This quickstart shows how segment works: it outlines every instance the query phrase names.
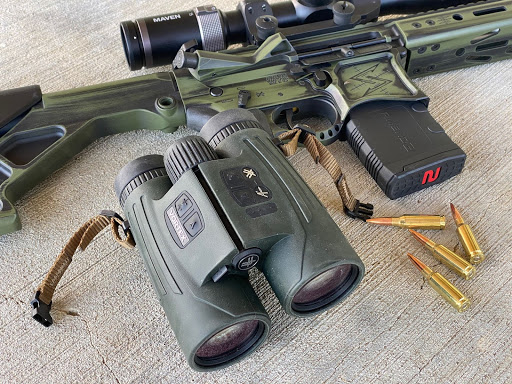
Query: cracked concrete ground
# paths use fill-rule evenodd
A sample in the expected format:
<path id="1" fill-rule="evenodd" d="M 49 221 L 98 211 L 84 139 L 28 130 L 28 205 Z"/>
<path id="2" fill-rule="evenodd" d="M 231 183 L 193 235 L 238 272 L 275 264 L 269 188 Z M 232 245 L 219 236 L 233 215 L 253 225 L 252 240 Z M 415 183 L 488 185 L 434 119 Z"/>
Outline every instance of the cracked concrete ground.
<path id="1" fill-rule="evenodd" d="M 393 201 L 388 200 L 355 157 L 347 143 L 339 142 L 329 146 L 345 171 L 353 192 L 363 201 L 375 203 L 377 216 L 423 213 L 447 215 L 448 225 L 444 231 L 429 231 L 430 238 L 461 253 L 448 206 L 453 201 L 472 227 L 487 258 L 472 281 L 463 281 L 434 260 L 409 234 L 400 229 L 371 226 L 347 218 L 340 210 L 337 194 L 328 175 L 314 164 L 303 149 L 290 160 L 319 197 L 364 262 L 368 270 L 360 287 L 342 304 L 314 318 L 298 319 L 285 315 L 263 276 L 252 273 L 253 284 L 273 322 L 270 337 L 254 355 L 229 369 L 204 375 L 189 370 L 152 288 L 138 253 L 119 248 L 104 231 L 83 254 L 79 252 L 57 290 L 53 306 L 54 326 L 45 329 L 30 318 L 29 303 L 32 293 L 71 234 L 100 209 L 120 210 L 112 186 L 116 173 L 129 160 L 150 153 L 163 153 L 171 142 L 191 132 L 183 128 L 171 135 L 158 132 L 134 132 L 98 140 L 17 203 L 23 227 L 22 231 L 0 237 L 0 383 L 80 382 L 93 383 L 192 383 L 320 383 L 512 383 L 512 264 L 510 256 L 512 225 L 511 153 L 512 145 L 512 60 L 419 79 L 418 85 L 431 99 L 430 112 L 469 155 L 463 174 L 425 191 Z M 114 80 L 156 71 L 130 72 L 126 66 L 118 30 L 119 21 L 184 9 L 199 5 L 193 2 L 106 0 L 100 3 L 89 0 L 22 1 L 5 0 L 0 15 L 0 90 L 40 83 L 45 93 Z M 474 302 L 471 309 L 461 315 L 445 304 L 425 282 L 404 255 L 409 251 L 453 281 Z M 221 10 L 234 9 L 235 0 L 216 1 Z"/>

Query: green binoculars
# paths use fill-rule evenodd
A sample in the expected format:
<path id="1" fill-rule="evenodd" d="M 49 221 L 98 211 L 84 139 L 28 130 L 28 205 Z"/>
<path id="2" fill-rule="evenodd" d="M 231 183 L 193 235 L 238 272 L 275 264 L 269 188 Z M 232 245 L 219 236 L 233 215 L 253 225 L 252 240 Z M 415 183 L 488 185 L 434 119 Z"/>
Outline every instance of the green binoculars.
<path id="1" fill-rule="evenodd" d="M 192 368 L 199 371 L 219 369 L 236 362 L 254 351 L 267 337 L 271 324 L 270 319 L 249 281 L 248 270 L 255 267 L 262 271 L 286 312 L 294 316 L 310 316 L 332 307 L 353 291 L 364 275 L 364 265 L 319 200 L 285 158 L 263 125 L 251 111 L 239 109 L 225 111 L 211 118 L 201 130 L 200 136 L 190 136 L 175 142 L 164 155 L 150 155 L 133 160 L 122 169 L 116 179 L 115 189 L 152 282 L 179 344 Z"/>

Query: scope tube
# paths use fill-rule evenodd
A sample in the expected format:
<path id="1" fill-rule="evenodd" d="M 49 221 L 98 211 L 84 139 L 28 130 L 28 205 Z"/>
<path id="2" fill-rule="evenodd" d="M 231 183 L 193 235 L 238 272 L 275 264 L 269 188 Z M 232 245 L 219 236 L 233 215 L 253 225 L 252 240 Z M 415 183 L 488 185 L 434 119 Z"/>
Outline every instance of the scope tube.
<path id="1" fill-rule="evenodd" d="M 248 40 L 244 18 L 239 10 L 223 12 L 212 5 L 207 5 L 190 10 L 137 19 L 133 21 L 123 21 L 120 25 L 121 35 L 126 58 L 131 70 L 137 70 L 143 67 L 147 68 L 171 64 L 181 45 L 191 40 L 197 40 L 200 49 L 211 51 L 217 51 L 225 49 L 231 44 L 244 43 Z M 280 26 L 285 27 L 296 25 L 301 22 L 292 2 L 283 2 L 270 5 L 273 14 L 278 20 Z M 315 7 L 310 9 L 315 12 Z"/>

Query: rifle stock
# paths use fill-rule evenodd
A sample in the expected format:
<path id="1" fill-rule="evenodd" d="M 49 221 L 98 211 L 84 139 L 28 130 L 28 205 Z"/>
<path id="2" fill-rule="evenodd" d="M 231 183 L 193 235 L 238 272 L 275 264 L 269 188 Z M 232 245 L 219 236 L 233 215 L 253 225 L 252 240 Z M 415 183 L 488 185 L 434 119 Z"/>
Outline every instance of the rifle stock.
<path id="1" fill-rule="evenodd" d="M 0 142 L 0 235 L 20 229 L 21 225 L 14 204 L 25 193 L 61 167 L 74 156 L 98 138 L 114 134 L 140 129 L 162 130 L 168 132 L 172 132 L 185 123 L 185 116 L 179 93 L 172 73 L 158 73 L 114 82 L 42 95 L 41 101 L 31 108 L 21 121 L 4 136 Z M 0 92 L 0 100 L 7 104 L 9 95 L 4 98 Z"/>

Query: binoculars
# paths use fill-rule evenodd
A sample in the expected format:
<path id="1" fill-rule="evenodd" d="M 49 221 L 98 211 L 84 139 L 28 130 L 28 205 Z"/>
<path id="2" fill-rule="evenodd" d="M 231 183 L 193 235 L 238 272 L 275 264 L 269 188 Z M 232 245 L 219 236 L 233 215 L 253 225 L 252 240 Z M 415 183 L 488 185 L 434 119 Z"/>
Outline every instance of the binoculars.
<path id="1" fill-rule="evenodd" d="M 254 351 L 267 337 L 271 324 L 269 316 L 249 282 L 248 271 L 255 267 L 262 271 L 286 312 L 293 316 L 310 316 L 332 307 L 350 294 L 360 282 L 364 274 L 364 265 L 319 200 L 285 158 L 255 113 L 244 109 L 222 111 L 210 119 L 202 128 L 199 136 L 191 136 L 178 140 L 169 147 L 165 155 L 150 155 L 133 160 L 120 171 L 115 182 L 115 189 L 148 273 L 178 342 L 190 366 L 199 371 L 219 369 L 236 362 Z"/>

